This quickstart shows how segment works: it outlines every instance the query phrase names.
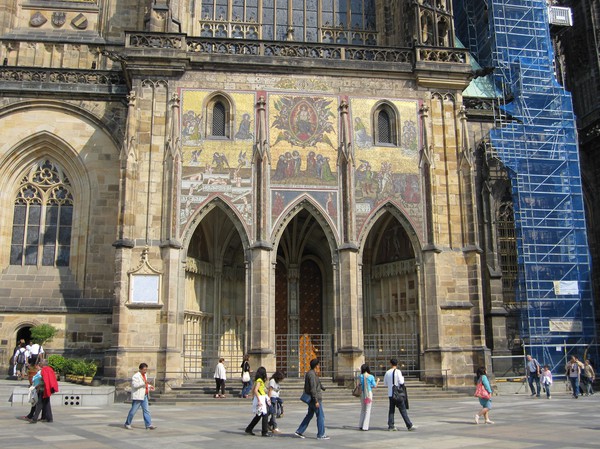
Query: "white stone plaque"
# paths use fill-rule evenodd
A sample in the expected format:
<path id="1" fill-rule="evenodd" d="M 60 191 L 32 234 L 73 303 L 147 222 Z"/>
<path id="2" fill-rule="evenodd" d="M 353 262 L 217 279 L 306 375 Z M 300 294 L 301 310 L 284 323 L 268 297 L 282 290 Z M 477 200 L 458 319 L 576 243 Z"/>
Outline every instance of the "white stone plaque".
<path id="1" fill-rule="evenodd" d="M 134 303 L 159 304 L 159 297 L 160 275 L 156 274 L 132 274 L 131 279 L 130 301 Z"/>

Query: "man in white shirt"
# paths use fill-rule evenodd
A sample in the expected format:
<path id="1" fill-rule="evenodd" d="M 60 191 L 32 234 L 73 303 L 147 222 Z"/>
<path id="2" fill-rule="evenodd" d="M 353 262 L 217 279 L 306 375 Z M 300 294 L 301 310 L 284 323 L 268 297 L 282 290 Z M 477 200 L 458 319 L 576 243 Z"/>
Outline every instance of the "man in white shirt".
<path id="1" fill-rule="evenodd" d="M 41 360 L 44 358 L 44 351 L 43 347 L 39 344 L 35 343 L 30 345 L 29 352 L 29 365 L 34 366 Z"/>
<path id="2" fill-rule="evenodd" d="M 397 407 L 403 419 L 408 430 L 412 431 L 416 429 L 408 417 L 405 398 L 399 401 L 395 401 L 393 397 L 393 385 L 400 386 L 404 385 L 404 378 L 401 372 L 397 367 L 398 363 L 396 359 L 391 359 L 390 362 L 391 368 L 384 374 L 384 385 L 388 387 L 389 408 L 388 413 L 388 431 L 394 431 L 399 430 L 395 427 L 394 420 L 395 408 Z"/>

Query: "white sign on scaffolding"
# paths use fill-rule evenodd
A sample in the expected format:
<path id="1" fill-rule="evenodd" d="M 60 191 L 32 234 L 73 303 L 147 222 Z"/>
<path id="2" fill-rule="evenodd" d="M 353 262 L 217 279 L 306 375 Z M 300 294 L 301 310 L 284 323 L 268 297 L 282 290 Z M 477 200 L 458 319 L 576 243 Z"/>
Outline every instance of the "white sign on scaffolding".
<path id="1" fill-rule="evenodd" d="M 566 319 L 549 319 L 549 330 L 552 332 L 564 333 L 569 332 L 582 332 L 582 321 L 578 320 Z"/>
<path id="2" fill-rule="evenodd" d="M 578 281 L 554 281 L 554 291 L 556 295 L 578 295 L 579 293 L 578 285 Z"/>

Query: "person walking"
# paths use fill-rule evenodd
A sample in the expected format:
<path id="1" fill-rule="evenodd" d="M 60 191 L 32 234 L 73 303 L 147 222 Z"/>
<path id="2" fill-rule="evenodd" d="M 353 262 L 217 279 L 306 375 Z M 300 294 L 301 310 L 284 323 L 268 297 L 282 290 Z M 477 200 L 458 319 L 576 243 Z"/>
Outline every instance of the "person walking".
<path id="1" fill-rule="evenodd" d="M 131 385 L 131 394 L 132 404 L 124 425 L 124 429 L 132 430 L 132 421 L 137 411 L 141 406 L 145 425 L 146 430 L 153 430 L 157 428 L 152 423 L 148 404 L 149 392 L 155 390 L 154 386 L 149 383 L 147 379 L 148 364 L 142 362 L 139 366 L 139 371 L 132 376 Z"/>
<path id="2" fill-rule="evenodd" d="M 250 373 L 251 371 L 249 361 L 249 355 L 245 354 L 241 365 L 242 377 L 242 385 L 241 398 L 247 398 L 252 386 Z"/>
<path id="3" fill-rule="evenodd" d="M 224 363 L 225 359 L 221 357 L 215 369 L 214 377 L 216 384 L 216 390 L 214 398 L 225 398 L 225 389 L 226 373 L 226 369 Z"/>
<path id="4" fill-rule="evenodd" d="M 527 355 L 526 360 L 526 366 L 528 383 L 531 391 L 531 397 L 535 396 L 540 399 L 541 390 L 540 381 L 540 374 L 541 368 L 539 362 L 530 355 Z M 534 381 L 536 385 L 536 389 L 534 389 Z"/>
<path id="5" fill-rule="evenodd" d="M 394 386 L 404 388 L 404 378 L 401 371 L 397 366 L 398 364 L 397 359 L 390 359 L 390 367 L 384 376 L 384 385 L 388 387 L 389 408 L 388 411 L 388 431 L 396 431 L 398 430 L 395 425 L 395 410 L 397 407 L 401 415 L 408 430 L 412 431 L 416 430 L 416 426 L 414 426 L 409 417 L 407 411 L 407 404 L 406 395 L 401 400 L 396 401 L 393 396 Z"/>
<path id="6" fill-rule="evenodd" d="M 550 371 L 549 365 L 545 365 L 541 373 L 541 382 L 546 393 L 547 399 L 551 399 L 551 388 L 553 381 L 551 370 Z"/>
<path id="7" fill-rule="evenodd" d="M 39 373 L 41 377 L 41 381 L 38 385 L 39 391 L 38 401 L 34 413 L 29 422 L 32 424 L 36 424 L 41 413 L 44 420 L 49 423 L 53 422 L 53 417 L 51 405 L 51 395 L 59 391 L 58 383 L 53 368 L 49 366 L 47 360 L 41 360 L 37 363 L 40 369 Z"/>
<path id="8" fill-rule="evenodd" d="M 280 433 L 278 427 L 277 420 L 283 413 L 283 401 L 280 397 L 280 384 L 284 377 L 283 373 L 276 370 L 269 381 L 268 390 L 268 395 L 271 403 L 269 415 L 270 415 L 269 425 L 273 433 L 276 434 Z"/>
<path id="9" fill-rule="evenodd" d="M 594 394 L 593 387 L 593 383 L 595 379 L 595 372 L 593 367 L 589 359 L 585 359 L 582 377 L 584 388 L 584 393 L 586 396 Z"/>
<path id="10" fill-rule="evenodd" d="M 253 392 L 253 409 L 254 417 L 245 429 L 246 434 L 254 436 L 255 434 L 253 430 L 257 423 L 262 419 L 261 434 L 264 437 L 272 437 L 268 430 L 268 411 L 270 404 L 266 389 L 267 373 L 265 368 L 261 366 L 257 370 L 255 376 L 255 380 L 252 392 Z"/>
<path id="11" fill-rule="evenodd" d="M 14 369 L 13 373 L 17 378 L 17 380 L 21 380 L 26 377 L 27 367 L 27 353 L 24 341 L 17 347 L 13 357 Z"/>
<path id="12" fill-rule="evenodd" d="M 310 360 L 310 369 L 305 375 L 304 393 L 310 397 L 308 404 L 308 410 L 306 415 L 295 433 L 298 438 L 305 438 L 304 433 L 315 414 L 317 419 L 317 440 L 328 440 L 331 438 L 325 434 L 325 418 L 322 400 L 322 393 L 325 389 L 322 384 L 316 370 L 320 363 L 317 358 Z"/>
<path id="13" fill-rule="evenodd" d="M 361 387 L 362 394 L 361 395 L 361 409 L 359 421 L 359 429 L 363 431 L 368 431 L 369 429 L 373 395 L 372 390 L 377 387 L 379 383 L 379 379 L 375 380 L 375 377 L 370 372 L 370 368 L 368 364 L 363 364 L 361 367 L 361 373 L 359 376 L 359 380 Z"/>
<path id="14" fill-rule="evenodd" d="M 485 367 L 480 367 L 477 371 L 477 384 L 481 383 L 483 388 L 489 395 L 489 397 L 485 397 L 479 396 L 479 401 L 482 408 L 475 416 L 475 423 L 479 425 L 480 417 L 483 416 L 486 424 L 494 424 L 494 422 L 490 420 L 489 416 L 489 412 L 492 408 L 492 404 L 491 395 L 493 391 L 490 384 L 487 376 L 487 372 Z"/>
<path id="15" fill-rule="evenodd" d="M 580 379 L 581 373 L 584 367 L 583 362 L 582 364 L 574 354 L 571 358 L 567 365 L 566 369 L 567 373 L 567 376 L 571 384 L 573 398 L 577 399 L 579 395 L 579 389 Z"/>

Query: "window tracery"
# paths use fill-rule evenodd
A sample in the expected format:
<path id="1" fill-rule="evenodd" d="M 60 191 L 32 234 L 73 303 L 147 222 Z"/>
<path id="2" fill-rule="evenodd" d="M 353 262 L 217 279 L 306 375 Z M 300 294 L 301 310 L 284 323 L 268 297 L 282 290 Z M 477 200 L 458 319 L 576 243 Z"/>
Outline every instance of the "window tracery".
<path id="1" fill-rule="evenodd" d="M 73 212 L 73 196 L 70 181 L 60 166 L 48 159 L 35 164 L 27 175 L 23 177 L 15 199 L 10 256 L 10 265 L 69 266 Z"/>

